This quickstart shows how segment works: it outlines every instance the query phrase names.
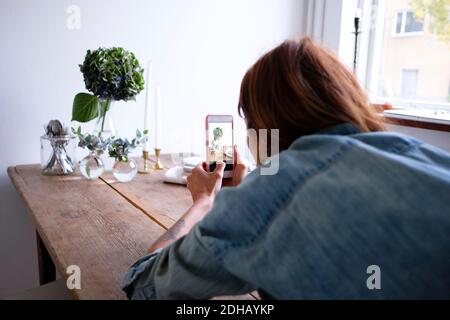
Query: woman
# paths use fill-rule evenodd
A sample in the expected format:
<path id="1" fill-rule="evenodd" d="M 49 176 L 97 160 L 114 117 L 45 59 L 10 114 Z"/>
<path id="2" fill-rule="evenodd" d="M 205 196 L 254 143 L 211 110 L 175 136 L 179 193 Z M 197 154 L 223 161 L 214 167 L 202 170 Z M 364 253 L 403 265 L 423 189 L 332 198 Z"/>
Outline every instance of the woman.
<path id="1" fill-rule="evenodd" d="M 331 53 L 315 44 L 308 37 L 297 41 L 287 41 L 262 57 L 245 75 L 241 87 L 239 109 L 250 129 L 279 129 L 279 152 L 276 156 L 280 165 L 275 175 L 261 175 L 261 166 L 244 178 L 247 169 L 238 161 L 232 183 L 235 187 L 221 187 L 224 167 L 221 163 L 213 173 L 208 173 L 199 165 L 188 179 L 188 186 L 193 198 L 193 205 L 173 227 L 150 248 L 150 254 L 142 258 L 131 267 L 124 279 L 124 291 L 132 299 L 181 298 L 207 299 L 216 296 L 242 294 L 257 290 L 263 298 L 289 299 L 310 298 L 450 298 L 450 154 L 404 135 L 386 132 L 381 118 L 372 108 L 354 76 Z"/>

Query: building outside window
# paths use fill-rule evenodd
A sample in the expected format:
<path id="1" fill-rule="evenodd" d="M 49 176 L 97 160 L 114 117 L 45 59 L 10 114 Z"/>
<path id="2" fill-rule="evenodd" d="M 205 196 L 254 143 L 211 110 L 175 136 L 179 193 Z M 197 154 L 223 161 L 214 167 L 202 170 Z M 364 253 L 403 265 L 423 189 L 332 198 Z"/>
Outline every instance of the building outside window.
<path id="1" fill-rule="evenodd" d="M 365 62 L 358 66 L 361 80 L 366 87 L 373 100 L 378 101 L 390 102 L 397 106 L 434 108 L 450 110 L 450 96 L 449 92 L 450 76 L 450 0 L 366 0 L 358 2 L 366 14 L 363 18 L 371 20 L 370 27 L 362 31 L 368 33 L 366 43 L 361 43 L 360 54 L 360 60 Z M 367 58 L 361 57 L 365 53 Z"/>

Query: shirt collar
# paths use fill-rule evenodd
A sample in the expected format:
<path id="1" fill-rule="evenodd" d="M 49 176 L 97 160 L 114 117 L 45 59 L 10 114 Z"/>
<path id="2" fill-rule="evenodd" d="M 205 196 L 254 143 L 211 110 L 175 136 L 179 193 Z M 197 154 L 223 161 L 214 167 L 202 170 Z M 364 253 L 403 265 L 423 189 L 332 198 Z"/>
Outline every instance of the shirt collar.
<path id="1" fill-rule="evenodd" d="M 322 129 L 308 136 L 319 135 L 350 135 L 360 133 L 362 132 L 354 125 L 349 123 L 342 123 L 340 124 L 331 126 L 324 129 Z M 296 143 L 301 139 L 307 136 L 302 136 L 297 139 L 290 145 L 289 149 L 290 149 L 294 148 Z"/>
<path id="2" fill-rule="evenodd" d="M 340 124 L 325 128 L 320 130 L 313 134 L 318 134 L 337 135 L 347 135 L 356 134 L 361 132 L 357 127 L 352 124 L 348 123 L 344 123 Z"/>

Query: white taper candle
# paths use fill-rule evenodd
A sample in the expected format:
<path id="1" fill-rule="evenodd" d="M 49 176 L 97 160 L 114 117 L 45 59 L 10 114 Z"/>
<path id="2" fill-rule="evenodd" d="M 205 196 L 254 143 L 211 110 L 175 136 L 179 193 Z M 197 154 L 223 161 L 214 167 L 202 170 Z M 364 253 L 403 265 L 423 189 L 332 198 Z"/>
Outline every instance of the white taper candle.
<path id="1" fill-rule="evenodd" d="M 145 108 L 144 117 L 144 131 L 149 130 L 150 126 L 151 104 L 152 93 L 151 86 L 151 81 L 152 63 L 150 60 L 147 65 L 146 86 Z M 144 151 L 149 151 L 149 142 L 146 142 L 143 147 Z"/>
<path id="2" fill-rule="evenodd" d="M 161 93 L 160 86 L 155 87 L 155 95 L 156 99 L 155 108 L 155 148 L 157 149 L 161 149 L 162 135 L 162 108 Z"/>

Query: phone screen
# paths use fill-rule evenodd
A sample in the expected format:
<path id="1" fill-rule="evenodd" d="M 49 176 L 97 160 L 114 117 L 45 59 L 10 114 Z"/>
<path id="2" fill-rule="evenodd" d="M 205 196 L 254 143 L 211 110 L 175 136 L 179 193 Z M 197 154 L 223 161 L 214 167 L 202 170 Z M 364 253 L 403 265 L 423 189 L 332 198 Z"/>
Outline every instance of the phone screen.
<path id="1" fill-rule="evenodd" d="M 214 171 L 216 166 L 216 162 L 221 161 L 226 163 L 225 171 L 229 171 L 233 170 L 233 126 L 232 122 L 219 122 L 208 121 L 208 130 L 207 135 L 208 139 L 207 150 L 207 160 L 209 164 L 209 171 Z"/>

